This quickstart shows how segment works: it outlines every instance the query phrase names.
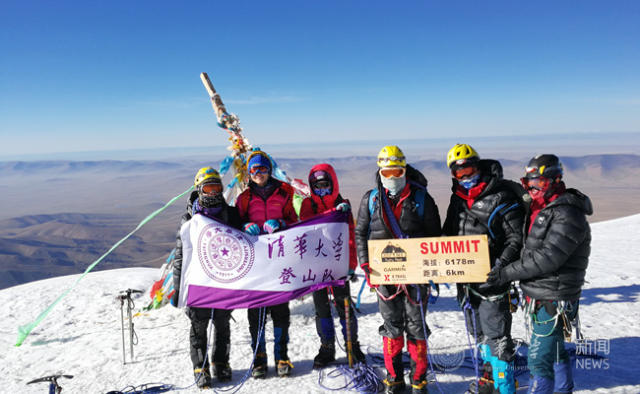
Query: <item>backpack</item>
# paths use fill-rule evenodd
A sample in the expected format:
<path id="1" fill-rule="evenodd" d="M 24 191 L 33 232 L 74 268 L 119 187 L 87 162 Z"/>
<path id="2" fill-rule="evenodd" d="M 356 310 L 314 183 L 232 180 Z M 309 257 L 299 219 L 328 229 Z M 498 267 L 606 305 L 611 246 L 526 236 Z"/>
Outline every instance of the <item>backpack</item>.
<path id="1" fill-rule="evenodd" d="M 514 203 L 503 203 L 498 205 L 489 216 L 486 225 L 476 216 L 469 210 L 467 212 L 472 216 L 476 218 L 480 224 L 487 228 L 489 234 L 492 240 L 496 239 L 495 235 L 492 230 L 492 223 L 497 216 L 504 216 L 508 212 L 521 206 L 526 209 L 530 203 L 525 199 L 528 195 L 521 185 L 513 181 L 509 180 L 503 179 L 502 184 L 507 189 L 511 191 L 516 197 L 517 201 Z"/>

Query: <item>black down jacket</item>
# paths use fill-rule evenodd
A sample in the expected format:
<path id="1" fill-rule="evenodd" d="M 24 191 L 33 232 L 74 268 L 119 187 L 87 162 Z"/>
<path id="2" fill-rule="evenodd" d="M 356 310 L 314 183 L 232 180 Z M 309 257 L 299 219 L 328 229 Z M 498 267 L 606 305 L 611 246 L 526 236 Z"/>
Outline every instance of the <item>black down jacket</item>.
<path id="1" fill-rule="evenodd" d="M 417 204 L 414 197 L 419 187 L 410 182 L 416 183 L 426 188 L 427 181 L 423 174 L 407 164 L 407 178 L 411 191 L 411 195 L 403 201 L 400 217 L 398 223 L 402 231 L 411 238 L 420 237 L 436 237 L 441 235 L 439 212 L 434 200 L 428 192 L 424 192 L 424 198 L 422 202 L 424 209 L 422 217 L 418 214 Z M 382 214 L 382 205 L 377 200 L 374 204 L 373 216 L 369 213 L 369 198 L 372 190 L 368 190 L 363 197 L 360 204 L 355 231 L 355 235 L 358 259 L 358 263 L 362 264 L 369 261 L 367 239 L 394 239 L 393 233 L 384 221 Z M 379 197 L 384 191 L 381 182 L 379 173 L 377 173 L 376 178 Z"/>
<path id="2" fill-rule="evenodd" d="M 180 225 L 177 232 L 176 239 L 176 248 L 174 256 L 173 277 L 175 293 L 179 293 L 180 289 L 181 274 L 182 268 L 183 255 L 182 240 L 180 234 L 181 227 L 192 218 L 192 210 L 194 201 L 198 198 L 198 193 L 195 191 L 191 193 L 187 206 L 187 211 L 182 215 Z M 231 227 L 239 229 L 241 228 L 241 221 L 236 207 L 232 207 L 223 202 L 223 208 L 217 216 L 217 219 Z"/>
<path id="3" fill-rule="evenodd" d="M 488 183 L 485 189 L 478 195 L 469 210 L 466 200 L 456 194 L 458 184 L 454 178 L 453 182 L 452 193 L 442 233 L 447 236 L 484 234 L 488 235 L 490 260 L 492 268 L 496 259 L 500 260 L 503 267 L 515 261 L 519 258 L 523 243 L 523 235 L 522 230 L 525 220 L 525 208 L 521 198 L 526 193 L 520 185 L 512 181 L 503 179 L 502 165 L 497 160 L 480 160 L 479 169 L 482 175 L 480 181 Z M 483 291 L 478 290 L 479 284 L 474 284 L 473 288 L 484 295 L 502 293 L 507 289 L 508 285 L 497 288 L 490 288 Z"/>
<path id="4" fill-rule="evenodd" d="M 539 212 L 526 238 L 521 258 L 504 269 L 502 273 L 510 280 L 520 280 L 520 286 L 525 295 L 540 300 L 577 300 L 580 296 L 588 263 L 591 238 L 590 227 L 585 216 L 593 213 L 591 201 L 587 196 L 574 189 L 569 189 Z"/>

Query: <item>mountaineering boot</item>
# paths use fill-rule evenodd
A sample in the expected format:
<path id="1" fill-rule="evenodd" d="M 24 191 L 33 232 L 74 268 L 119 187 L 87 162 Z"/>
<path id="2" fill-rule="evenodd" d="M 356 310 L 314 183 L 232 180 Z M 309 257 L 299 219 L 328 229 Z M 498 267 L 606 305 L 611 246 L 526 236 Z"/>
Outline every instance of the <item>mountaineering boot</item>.
<path id="1" fill-rule="evenodd" d="M 553 394 L 554 380 L 540 376 L 531 376 L 529 380 L 529 389 L 526 394 Z"/>
<path id="2" fill-rule="evenodd" d="M 516 389 L 515 384 L 515 374 L 513 362 L 508 362 L 495 357 L 491 358 L 492 370 L 492 376 L 494 383 L 494 388 L 501 394 L 514 394 Z"/>
<path id="3" fill-rule="evenodd" d="M 406 390 L 406 385 L 403 376 L 394 377 L 387 373 L 387 378 L 382 381 L 385 386 L 385 394 L 393 394 L 402 393 Z"/>
<path id="4" fill-rule="evenodd" d="M 208 364 L 205 368 L 198 368 L 194 369 L 194 375 L 196 382 L 197 387 L 201 389 L 209 389 L 211 386 L 211 377 L 210 372 Z"/>
<path id="5" fill-rule="evenodd" d="M 413 381 L 412 379 L 412 385 L 411 383 L 412 390 L 412 394 L 428 394 L 427 381 L 428 380 L 417 381 Z"/>
<path id="6" fill-rule="evenodd" d="M 478 343 L 479 361 L 482 366 L 477 383 L 474 379 L 470 384 L 468 390 L 469 393 L 478 394 L 499 394 L 499 391 L 494 387 L 493 372 L 493 368 L 491 363 L 494 358 L 491 353 L 491 349 L 487 343 Z"/>
<path id="7" fill-rule="evenodd" d="M 404 336 L 400 336 L 396 338 L 383 337 L 383 350 L 385 366 L 387 373 L 387 377 L 383 382 L 385 385 L 385 393 L 401 393 L 405 390 L 406 386 L 404 379 L 404 367 L 402 361 L 402 350 L 404 346 Z"/>
<path id="8" fill-rule="evenodd" d="M 365 354 L 361 350 L 359 342 L 354 342 L 352 345 L 352 354 L 354 363 L 361 363 L 366 364 L 366 358 Z"/>
<path id="9" fill-rule="evenodd" d="M 231 380 L 232 378 L 232 371 L 230 366 L 229 363 L 214 363 L 214 367 L 213 371 L 216 378 L 221 382 L 226 382 Z"/>
<path id="10" fill-rule="evenodd" d="M 556 363 L 555 362 L 553 366 L 554 370 L 554 387 L 553 392 L 559 394 L 572 393 L 574 388 L 572 373 L 572 369 L 571 365 L 569 361 L 566 362 Z"/>
<path id="11" fill-rule="evenodd" d="M 467 391 L 468 393 L 477 394 L 499 394 L 499 392 L 494 386 L 494 382 L 492 378 L 492 368 L 490 363 L 486 362 L 483 366 L 478 381 L 478 387 L 476 387 L 476 381 L 474 380 L 471 382 Z"/>
<path id="12" fill-rule="evenodd" d="M 257 353 L 252 370 L 251 374 L 253 378 L 258 379 L 262 379 L 266 378 L 267 370 L 268 370 L 267 365 L 267 357 L 266 353 Z"/>
<path id="13" fill-rule="evenodd" d="M 277 363 L 277 373 L 279 377 L 286 377 L 290 376 L 293 365 L 290 360 L 279 360 Z"/>
<path id="14" fill-rule="evenodd" d="M 335 345 L 332 343 L 322 343 L 318 353 L 314 358 L 313 368 L 318 369 L 326 367 L 331 362 L 335 361 Z"/>

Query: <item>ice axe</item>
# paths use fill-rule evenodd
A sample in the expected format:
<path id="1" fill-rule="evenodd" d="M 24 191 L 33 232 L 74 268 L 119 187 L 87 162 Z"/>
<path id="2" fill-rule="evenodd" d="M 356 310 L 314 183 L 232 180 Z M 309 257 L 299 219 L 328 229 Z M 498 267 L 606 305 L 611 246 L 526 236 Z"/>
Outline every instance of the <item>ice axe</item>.
<path id="1" fill-rule="evenodd" d="M 60 378 L 65 378 L 70 379 L 74 377 L 71 375 L 58 374 L 56 375 L 46 376 L 31 381 L 26 384 L 30 384 L 44 382 L 49 382 L 49 394 L 60 394 L 63 388 L 58 384 L 57 380 Z"/>

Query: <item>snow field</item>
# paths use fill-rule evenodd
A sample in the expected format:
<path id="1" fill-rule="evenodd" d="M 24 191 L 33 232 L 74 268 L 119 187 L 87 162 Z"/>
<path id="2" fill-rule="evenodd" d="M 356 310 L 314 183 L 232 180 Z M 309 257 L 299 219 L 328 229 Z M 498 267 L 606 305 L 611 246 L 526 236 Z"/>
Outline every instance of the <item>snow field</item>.
<path id="1" fill-rule="evenodd" d="M 159 274 L 158 269 L 131 268 L 89 273 L 32 333 L 21 347 L 15 347 L 18 326 L 31 321 L 76 280 L 77 276 L 60 277 L 26 284 L 0 291 L 0 302 L 4 318 L 0 323 L 0 373 L 3 393 L 43 393 L 48 389 L 45 383 L 26 385 L 32 379 L 58 373 L 75 375 L 73 379 L 60 381 L 65 393 L 100 393 L 146 383 L 166 383 L 186 388 L 194 382 L 188 350 L 189 321 L 183 311 L 169 306 L 140 314 L 133 319 L 138 338 L 134 362 L 123 365 L 119 291 L 131 288 L 148 290 Z M 610 351 L 606 358 L 609 367 L 583 364 L 574 369 L 577 393 L 640 393 L 640 376 L 635 372 L 640 350 L 640 257 L 640 215 L 592 224 L 592 252 L 580 309 L 583 332 L 588 339 L 608 340 Z M 272 347 L 273 333 L 269 317 L 266 330 L 270 370 L 266 381 L 247 380 L 239 393 L 313 393 L 328 392 L 318 384 L 319 373 L 312 370 L 312 361 L 319 347 L 319 340 L 315 331 L 314 310 L 311 296 L 291 302 L 290 357 L 295 367 L 290 378 L 275 378 Z M 441 297 L 435 305 L 430 305 L 427 321 L 431 329 L 430 351 L 435 360 L 452 362 L 451 355 L 468 349 L 464 321 L 455 300 L 455 285 L 448 289 L 441 285 Z M 382 342 L 377 330 L 382 321 L 377 312 L 376 296 L 366 288 L 358 317 L 360 343 L 371 365 L 380 362 Z M 233 311 L 231 361 L 234 377 L 230 385 L 215 384 L 214 388 L 227 389 L 238 383 L 250 365 L 252 354 L 245 309 Z M 432 382 L 429 386 L 431 392 L 457 393 L 463 393 L 475 374 L 468 367 L 437 373 L 438 386 Z M 523 311 L 514 314 L 512 336 L 527 341 Z M 325 378 L 322 383 L 333 388 L 345 385 L 341 378 Z M 134 298 L 138 310 L 148 302 L 148 294 Z M 352 296 L 356 297 L 363 277 L 358 283 L 352 283 Z M 337 350 L 338 362 L 346 362 L 344 351 Z M 130 360 L 127 331 L 125 331 L 127 361 Z M 201 391 L 191 386 L 182 392 L 196 393 Z M 335 326 L 341 343 L 340 326 L 336 317 Z M 324 369 L 324 375 L 334 368 Z"/>

